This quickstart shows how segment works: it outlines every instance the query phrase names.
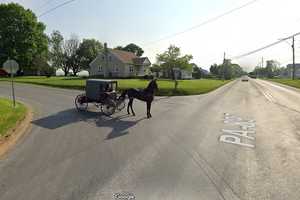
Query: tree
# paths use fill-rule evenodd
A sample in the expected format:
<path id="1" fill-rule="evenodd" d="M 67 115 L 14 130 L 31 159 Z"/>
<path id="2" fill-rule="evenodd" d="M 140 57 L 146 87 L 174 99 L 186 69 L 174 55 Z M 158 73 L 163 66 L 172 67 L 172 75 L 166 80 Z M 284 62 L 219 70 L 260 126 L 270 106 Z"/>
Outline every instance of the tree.
<path id="1" fill-rule="evenodd" d="M 64 39 L 62 35 L 59 31 L 55 30 L 57 31 L 53 31 L 49 39 L 49 40 L 50 60 L 52 64 L 52 67 L 57 68 L 62 68 L 64 64 L 64 56 L 63 49 Z"/>
<path id="2" fill-rule="evenodd" d="M 1 48 L 0 57 L 0 63 L 2 63 L 9 57 L 17 60 L 20 66 L 21 70 L 26 70 L 26 67 L 29 67 L 33 62 L 34 56 L 39 55 L 44 56 L 48 49 L 48 42 L 46 34 L 44 33 L 45 29 L 45 25 L 37 20 L 36 15 L 32 11 L 28 9 L 24 9 L 21 5 L 14 3 L 10 3 L 8 4 L 0 4 L 0 50 Z"/>
<path id="3" fill-rule="evenodd" d="M 54 68 L 48 64 L 47 60 L 45 58 L 41 57 L 35 57 L 33 63 L 34 67 L 35 65 L 35 70 L 37 71 L 37 75 L 44 75 L 48 77 L 50 77 L 55 74 L 55 68 Z"/>
<path id="4" fill-rule="evenodd" d="M 124 48 L 122 46 L 118 46 L 113 49 L 119 50 L 123 50 Z"/>
<path id="5" fill-rule="evenodd" d="M 229 80 L 235 77 L 234 73 L 233 72 L 233 63 L 232 65 L 231 60 L 227 59 L 226 59 L 224 63 L 221 65 L 222 75 L 221 74 L 222 79 Z"/>
<path id="6" fill-rule="evenodd" d="M 253 74 L 254 74 L 259 77 L 267 77 L 266 68 L 260 67 L 258 66 L 254 69 Z"/>
<path id="7" fill-rule="evenodd" d="M 280 68 L 280 63 L 275 60 L 269 60 L 267 61 L 266 62 L 266 67 L 258 67 L 258 66 L 254 69 L 253 74 L 254 74 L 260 77 L 271 78 L 276 77 L 274 76 L 284 75 L 288 75 L 288 70 L 285 68 Z"/>
<path id="8" fill-rule="evenodd" d="M 192 59 L 193 58 L 192 55 L 187 55 L 181 56 L 181 53 L 180 48 L 173 45 L 170 45 L 170 46 L 167 51 L 163 52 L 165 53 L 159 54 L 157 56 L 157 61 L 158 65 L 160 65 L 165 72 L 167 77 L 173 77 L 174 79 L 173 69 L 175 68 L 179 68 L 179 69 L 192 71 L 192 64 L 190 64 L 190 62 Z"/>
<path id="9" fill-rule="evenodd" d="M 78 55 L 77 54 L 79 47 L 80 42 L 77 36 L 75 35 L 71 35 L 70 39 L 69 39 L 65 41 L 63 46 L 64 54 L 64 60 L 62 69 L 64 72 L 66 77 L 68 74 L 70 69 L 74 70 L 73 71 L 73 75 L 74 73 L 75 77 L 80 70 L 81 64 L 80 66 L 81 61 Z"/>
<path id="10" fill-rule="evenodd" d="M 122 50 L 134 53 L 135 55 L 139 57 L 143 55 L 144 51 L 143 49 L 135 44 L 131 43 L 132 44 L 129 44 L 123 48 L 120 50 Z M 120 46 L 118 46 L 117 49 L 120 49 Z"/>
<path id="11" fill-rule="evenodd" d="M 267 63 L 266 66 L 266 74 L 267 78 L 274 78 L 272 77 L 276 76 L 276 72 L 279 67 L 279 63 L 277 61 L 273 60 L 269 60 L 265 62 Z"/>
<path id="12" fill-rule="evenodd" d="M 225 79 L 228 80 L 234 78 L 240 77 L 241 76 L 245 73 L 241 67 L 237 64 L 232 64 L 230 60 L 225 60 L 225 62 L 223 64 L 219 65 L 215 64 L 210 67 L 210 70 L 211 74 L 221 79 Z"/>
<path id="13" fill-rule="evenodd" d="M 200 68 L 194 63 L 192 63 L 193 69 L 193 75 L 192 73 L 193 78 L 200 79 L 204 76 L 203 75 L 201 68 Z"/>
<path id="14" fill-rule="evenodd" d="M 94 39 L 83 39 L 83 41 L 81 42 L 77 51 L 77 54 L 81 62 L 81 64 L 80 64 L 83 69 L 85 69 L 89 68 L 89 64 L 94 60 L 101 51 L 103 51 L 103 45 L 98 41 Z"/>
<path id="15" fill-rule="evenodd" d="M 212 64 L 214 65 L 211 65 L 210 69 L 210 73 L 213 75 L 218 76 L 219 74 L 219 69 L 218 71 L 219 66 L 216 64 Z"/>
<path id="16" fill-rule="evenodd" d="M 276 71 L 276 76 L 280 76 L 287 77 L 289 76 L 289 70 L 285 67 L 279 67 Z"/>
<path id="17" fill-rule="evenodd" d="M 150 69 L 152 73 L 155 73 L 155 76 L 158 77 L 159 77 L 159 73 L 162 71 L 162 67 L 161 66 L 157 64 L 153 64 Z"/>
<path id="18" fill-rule="evenodd" d="M 230 65 L 232 66 L 232 69 L 233 77 L 239 77 L 245 74 L 246 74 L 242 68 L 239 66 L 241 65 L 235 64 Z"/>
<path id="19" fill-rule="evenodd" d="M 193 66 L 190 62 L 193 58 L 193 56 L 191 55 L 185 55 L 183 56 L 178 58 L 178 62 L 177 64 L 179 68 L 184 70 L 191 71 L 192 71 L 193 67 Z"/>
<path id="20" fill-rule="evenodd" d="M 38 75 L 42 75 L 45 70 L 48 66 L 47 59 L 45 57 L 41 57 L 37 56 L 36 57 L 35 56 L 33 60 L 32 67 L 29 69 L 32 71 L 37 72 L 34 74 Z"/>

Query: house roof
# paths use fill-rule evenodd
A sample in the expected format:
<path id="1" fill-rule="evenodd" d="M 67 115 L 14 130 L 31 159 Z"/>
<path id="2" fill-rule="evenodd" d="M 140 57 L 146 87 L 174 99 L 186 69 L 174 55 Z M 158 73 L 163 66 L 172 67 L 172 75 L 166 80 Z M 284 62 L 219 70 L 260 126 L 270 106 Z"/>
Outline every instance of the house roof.
<path id="1" fill-rule="evenodd" d="M 150 60 L 146 57 L 139 57 L 134 54 L 134 53 L 121 50 L 113 49 L 109 49 L 109 52 L 116 56 L 116 57 L 124 63 L 138 65 L 143 65 L 145 61 L 146 60 Z"/>
<path id="2" fill-rule="evenodd" d="M 140 57 L 133 59 L 134 64 L 139 65 L 143 65 L 145 61 L 145 60 L 149 59 L 147 57 L 143 57 L 139 58 Z"/>
<path id="3" fill-rule="evenodd" d="M 130 64 L 134 64 L 134 61 L 133 60 L 138 58 L 135 54 L 130 52 L 114 49 L 110 49 L 109 51 L 123 62 L 126 63 Z"/>

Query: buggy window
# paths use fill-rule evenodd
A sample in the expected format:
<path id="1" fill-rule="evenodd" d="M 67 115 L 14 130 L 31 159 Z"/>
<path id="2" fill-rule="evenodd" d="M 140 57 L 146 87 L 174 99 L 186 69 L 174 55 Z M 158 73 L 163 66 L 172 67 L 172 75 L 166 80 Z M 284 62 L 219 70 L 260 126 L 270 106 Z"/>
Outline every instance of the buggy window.
<path id="1" fill-rule="evenodd" d="M 112 90 L 115 91 L 117 90 L 117 84 L 116 83 L 112 83 Z"/>

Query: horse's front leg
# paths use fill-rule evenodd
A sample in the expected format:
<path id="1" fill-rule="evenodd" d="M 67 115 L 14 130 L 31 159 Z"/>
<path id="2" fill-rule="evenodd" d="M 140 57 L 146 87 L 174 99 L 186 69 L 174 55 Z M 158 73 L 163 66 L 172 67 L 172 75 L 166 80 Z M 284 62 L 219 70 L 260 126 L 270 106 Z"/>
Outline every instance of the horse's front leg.
<path id="1" fill-rule="evenodd" d="M 147 102 L 147 118 L 151 118 L 152 116 L 150 110 L 151 112 L 151 102 Z"/>

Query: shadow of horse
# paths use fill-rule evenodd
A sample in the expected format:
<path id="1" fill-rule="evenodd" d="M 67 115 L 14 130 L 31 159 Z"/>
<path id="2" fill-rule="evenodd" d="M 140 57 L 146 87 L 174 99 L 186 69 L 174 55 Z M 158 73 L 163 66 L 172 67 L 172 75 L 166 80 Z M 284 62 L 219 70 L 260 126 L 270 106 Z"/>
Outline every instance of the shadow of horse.
<path id="1" fill-rule="evenodd" d="M 107 120 L 98 120 L 96 121 L 96 125 L 99 127 L 109 127 L 113 129 L 111 131 L 106 138 L 106 140 L 108 140 L 123 136 L 129 134 L 129 128 L 134 127 L 136 124 L 145 119 L 148 119 L 145 117 L 140 119 L 136 121 L 129 121 L 121 120 L 125 118 L 123 117 L 118 117 Z"/>
<path id="2" fill-rule="evenodd" d="M 54 114 L 49 116 L 48 116 L 32 121 L 32 123 L 36 125 L 44 128 L 53 130 L 58 129 L 67 125 L 74 124 L 80 122 L 85 122 L 94 125 L 98 127 L 108 127 L 112 129 L 110 133 L 107 135 L 106 140 L 108 140 L 123 136 L 128 134 L 130 128 L 135 126 L 138 123 L 147 118 L 143 118 L 134 121 L 130 120 L 125 120 L 131 116 L 127 115 L 123 115 L 114 117 L 115 118 L 105 116 L 98 112 L 79 112 L 75 109 L 69 109 Z"/>

